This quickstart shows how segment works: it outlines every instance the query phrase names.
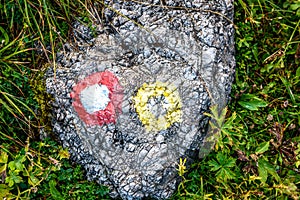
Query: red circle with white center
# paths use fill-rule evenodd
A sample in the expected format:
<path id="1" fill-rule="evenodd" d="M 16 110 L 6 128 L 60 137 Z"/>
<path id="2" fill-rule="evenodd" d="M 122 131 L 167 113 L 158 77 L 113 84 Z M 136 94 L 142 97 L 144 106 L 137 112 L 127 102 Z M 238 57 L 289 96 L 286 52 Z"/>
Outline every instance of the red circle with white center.
<path id="1" fill-rule="evenodd" d="M 71 92 L 70 97 L 74 99 L 74 101 L 72 104 L 79 116 L 86 124 L 91 125 L 100 125 L 112 123 L 116 123 L 117 114 L 121 114 L 122 110 L 123 90 L 119 83 L 118 79 L 113 73 L 108 71 L 102 72 L 97 72 L 87 77 L 83 80 L 73 87 L 73 92 Z M 109 102 L 104 110 L 99 110 L 92 113 L 91 114 L 86 111 L 80 99 L 80 93 L 86 88 L 95 84 L 104 85 L 108 88 L 109 92 L 109 97 L 110 101 Z"/>

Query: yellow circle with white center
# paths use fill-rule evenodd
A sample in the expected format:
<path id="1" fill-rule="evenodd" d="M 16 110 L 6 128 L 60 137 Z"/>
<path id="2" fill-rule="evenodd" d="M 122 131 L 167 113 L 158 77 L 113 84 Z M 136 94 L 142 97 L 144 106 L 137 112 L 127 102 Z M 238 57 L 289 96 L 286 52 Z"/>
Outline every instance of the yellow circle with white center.
<path id="1" fill-rule="evenodd" d="M 165 130 L 170 127 L 173 123 L 182 121 L 181 117 L 182 113 L 181 108 L 182 106 L 179 94 L 177 89 L 173 86 L 159 81 L 151 84 L 144 83 L 139 89 L 135 97 L 133 97 L 134 105 L 135 108 L 140 120 L 144 124 L 147 131 L 158 131 Z M 159 96 L 164 96 L 164 97 L 168 103 L 166 107 L 167 110 L 165 115 L 157 117 L 152 113 L 148 107 L 148 102 L 150 98 L 161 97 Z"/>

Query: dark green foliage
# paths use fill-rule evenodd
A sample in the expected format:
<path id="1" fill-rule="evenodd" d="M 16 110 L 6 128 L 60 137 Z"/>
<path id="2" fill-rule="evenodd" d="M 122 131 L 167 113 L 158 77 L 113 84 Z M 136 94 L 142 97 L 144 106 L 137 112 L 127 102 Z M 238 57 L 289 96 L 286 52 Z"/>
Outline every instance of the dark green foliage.
<path id="1" fill-rule="evenodd" d="M 109 198 L 107 193 L 109 192 L 108 188 L 100 185 L 94 182 L 90 182 L 85 180 L 83 169 L 78 165 L 71 165 L 68 160 L 62 160 L 61 164 L 60 169 L 49 174 L 45 180 L 40 186 L 36 193 L 32 193 L 31 198 L 36 199 L 70 199 L 105 199 Z M 66 155 L 65 153 L 61 155 Z"/>

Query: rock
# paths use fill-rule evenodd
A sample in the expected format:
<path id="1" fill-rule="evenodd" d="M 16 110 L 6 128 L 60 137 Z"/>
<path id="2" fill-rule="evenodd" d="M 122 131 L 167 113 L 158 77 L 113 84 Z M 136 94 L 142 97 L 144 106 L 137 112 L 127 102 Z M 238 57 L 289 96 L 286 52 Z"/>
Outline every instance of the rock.
<path id="1" fill-rule="evenodd" d="M 207 134 L 209 119 L 203 113 L 209 111 L 210 105 L 218 104 L 221 110 L 227 104 L 233 79 L 235 63 L 234 54 L 234 29 L 231 20 L 233 16 L 233 0 L 196 1 L 192 0 L 179 1 L 167 0 L 162 5 L 160 1 L 139 2 L 135 1 L 103 1 L 107 6 L 103 13 L 104 18 L 101 26 L 97 27 L 97 37 L 93 38 L 91 30 L 78 22 L 74 23 L 76 42 L 80 48 L 76 49 L 67 44 L 66 52 L 59 52 L 56 69 L 51 68 L 46 74 L 46 89 L 53 97 L 53 130 L 62 142 L 63 146 L 69 148 L 72 159 L 87 170 L 87 178 L 112 187 L 111 196 L 126 199 L 141 199 L 147 197 L 162 199 L 170 197 L 181 179 L 177 175 L 177 164 L 180 158 L 187 158 L 188 165 L 195 160 L 200 150 L 209 146 L 202 144 Z"/>

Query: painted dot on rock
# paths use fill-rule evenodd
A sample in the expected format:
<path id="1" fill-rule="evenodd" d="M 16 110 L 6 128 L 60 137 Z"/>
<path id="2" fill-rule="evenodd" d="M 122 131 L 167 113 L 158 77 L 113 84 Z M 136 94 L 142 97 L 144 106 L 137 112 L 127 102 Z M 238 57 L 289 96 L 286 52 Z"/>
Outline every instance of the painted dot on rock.
<path id="1" fill-rule="evenodd" d="M 73 87 L 73 91 L 71 92 L 70 97 L 74 100 L 72 104 L 80 118 L 83 122 L 89 125 L 100 125 L 112 123 L 116 123 L 117 116 L 122 113 L 123 89 L 119 83 L 118 79 L 113 73 L 108 71 L 102 72 L 97 72 L 90 75 L 78 83 Z"/>
<path id="2" fill-rule="evenodd" d="M 147 131 L 154 131 L 154 132 L 158 131 L 165 130 L 170 127 L 173 123 L 182 121 L 182 113 L 181 108 L 182 106 L 180 96 L 177 90 L 174 86 L 161 82 L 157 81 L 157 82 L 149 84 L 145 83 L 139 88 L 137 93 L 135 97 L 133 97 L 134 102 L 134 106 L 139 117 L 139 118 L 144 125 Z"/>

